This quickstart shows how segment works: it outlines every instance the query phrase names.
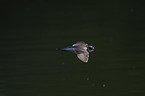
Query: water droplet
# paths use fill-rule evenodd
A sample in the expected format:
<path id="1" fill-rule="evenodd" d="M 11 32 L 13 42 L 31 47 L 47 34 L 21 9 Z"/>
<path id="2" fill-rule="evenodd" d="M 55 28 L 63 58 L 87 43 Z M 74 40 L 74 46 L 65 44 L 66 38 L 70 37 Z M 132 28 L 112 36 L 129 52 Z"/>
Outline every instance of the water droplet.
<path id="1" fill-rule="evenodd" d="M 89 80 L 89 77 L 87 77 L 86 80 Z"/>
<path id="2" fill-rule="evenodd" d="M 106 85 L 104 84 L 101 86 L 106 87 Z"/>

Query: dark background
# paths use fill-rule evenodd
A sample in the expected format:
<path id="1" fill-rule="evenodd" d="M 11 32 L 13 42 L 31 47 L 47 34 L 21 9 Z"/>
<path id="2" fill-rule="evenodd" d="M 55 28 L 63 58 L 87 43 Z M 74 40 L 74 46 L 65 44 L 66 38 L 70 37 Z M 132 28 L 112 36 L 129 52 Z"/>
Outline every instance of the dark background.
<path id="1" fill-rule="evenodd" d="M 55 1 L 51 2 L 47 0 L 36 0 L 4 1 L 1 1 L 1 17 L 0 40 L 0 89 L 0 96 L 145 96 L 145 13 L 144 2 L 124 0 L 110 0 L 100 1 L 102 0 L 95 1 L 91 0 L 85 1 L 84 0 L 63 2 L 61 1 Z M 77 42 L 78 41 L 83 41 L 95 47 L 95 51 L 90 54 L 89 62 L 86 64 L 82 62 L 73 53 L 57 51 L 56 48 L 67 47 Z"/>

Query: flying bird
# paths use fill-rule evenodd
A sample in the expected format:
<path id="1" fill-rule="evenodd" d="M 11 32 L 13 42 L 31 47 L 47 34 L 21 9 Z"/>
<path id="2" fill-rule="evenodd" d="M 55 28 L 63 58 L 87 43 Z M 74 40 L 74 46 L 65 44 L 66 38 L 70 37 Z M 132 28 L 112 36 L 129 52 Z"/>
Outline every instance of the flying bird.
<path id="1" fill-rule="evenodd" d="M 87 63 L 89 59 L 89 53 L 94 51 L 94 47 L 87 44 L 83 41 L 78 41 L 77 43 L 72 45 L 71 47 L 63 48 L 60 50 L 65 51 L 71 51 L 76 54 L 79 59 L 84 62 Z"/>

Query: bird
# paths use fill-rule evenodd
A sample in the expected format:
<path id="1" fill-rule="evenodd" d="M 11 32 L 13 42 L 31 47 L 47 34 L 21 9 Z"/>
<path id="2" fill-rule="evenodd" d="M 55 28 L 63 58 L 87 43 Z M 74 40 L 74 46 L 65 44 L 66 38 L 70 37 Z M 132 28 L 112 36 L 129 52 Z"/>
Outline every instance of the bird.
<path id="1" fill-rule="evenodd" d="M 70 51 L 76 54 L 79 59 L 85 63 L 87 63 L 89 59 L 89 53 L 94 51 L 94 47 L 87 44 L 83 41 L 78 41 L 78 42 L 72 45 L 71 47 L 61 48 L 62 51 Z"/>

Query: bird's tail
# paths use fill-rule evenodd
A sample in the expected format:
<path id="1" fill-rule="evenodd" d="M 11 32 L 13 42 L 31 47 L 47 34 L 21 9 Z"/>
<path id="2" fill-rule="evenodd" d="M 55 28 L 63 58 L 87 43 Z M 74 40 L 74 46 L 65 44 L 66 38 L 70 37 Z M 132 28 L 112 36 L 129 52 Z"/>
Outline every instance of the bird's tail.
<path id="1" fill-rule="evenodd" d="M 69 51 L 73 50 L 73 48 L 61 48 L 62 51 Z"/>
<path id="2" fill-rule="evenodd" d="M 70 51 L 74 49 L 72 48 L 56 48 L 56 50 L 66 51 Z"/>

